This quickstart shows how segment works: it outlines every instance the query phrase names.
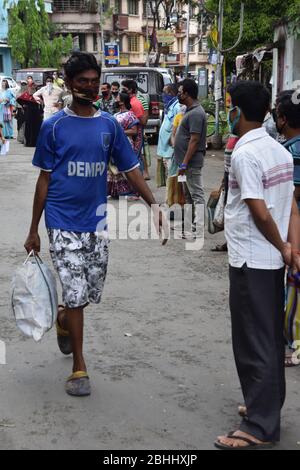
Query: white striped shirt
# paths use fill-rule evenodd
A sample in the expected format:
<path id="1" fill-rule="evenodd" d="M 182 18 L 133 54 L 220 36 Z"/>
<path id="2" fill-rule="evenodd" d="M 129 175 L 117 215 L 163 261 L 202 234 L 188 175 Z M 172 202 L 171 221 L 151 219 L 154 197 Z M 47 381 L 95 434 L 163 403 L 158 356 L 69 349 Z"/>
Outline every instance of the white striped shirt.
<path id="1" fill-rule="evenodd" d="M 229 191 L 227 204 L 225 212 L 225 233 L 228 244 L 229 260 L 231 266 L 239 268 L 246 263 L 249 268 L 270 270 L 279 269 L 284 265 L 280 252 L 268 241 L 258 229 L 245 200 L 250 199 L 264 200 L 278 228 L 283 241 L 287 241 L 288 231 L 294 190 L 293 177 L 293 158 L 284 147 L 269 136 L 263 127 L 249 132 L 239 140 L 233 153 L 229 178 Z"/>

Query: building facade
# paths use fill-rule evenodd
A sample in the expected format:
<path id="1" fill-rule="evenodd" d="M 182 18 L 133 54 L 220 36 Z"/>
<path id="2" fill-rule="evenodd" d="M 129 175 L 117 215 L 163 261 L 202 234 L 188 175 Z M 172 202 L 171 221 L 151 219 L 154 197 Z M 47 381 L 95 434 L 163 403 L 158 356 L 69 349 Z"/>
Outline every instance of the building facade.
<path id="1" fill-rule="evenodd" d="M 282 21 L 275 29 L 273 57 L 273 101 L 275 101 L 276 97 L 280 91 L 294 88 L 296 82 L 300 83 L 300 38 L 297 38 L 291 28 L 292 25 L 285 21 Z"/>
<path id="2" fill-rule="evenodd" d="M 8 43 L 9 23 L 9 16 L 8 7 L 4 5 L 4 0 L 0 0 L 0 74 L 12 75 L 13 65 L 13 59 L 11 55 L 11 50 Z M 45 6 L 46 10 L 50 15 L 52 12 L 52 0 L 45 0 Z M 17 3 L 18 0 L 12 0 L 10 4 Z"/>
<path id="3" fill-rule="evenodd" d="M 9 48 L 7 39 L 8 37 L 8 12 L 4 5 L 4 0 L 0 0 L 0 74 L 11 75 L 12 71 L 12 61 L 10 48 Z"/>
<path id="4" fill-rule="evenodd" d="M 102 47 L 99 8 L 101 2 L 103 6 L 102 24 L 103 28 L 103 43 L 111 42 L 119 44 L 121 66 L 135 65 L 140 66 L 145 65 L 147 58 L 147 36 L 151 34 L 153 26 L 151 16 L 147 18 L 147 1 L 139 0 L 104 0 L 100 2 L 96 0 L 53 0 L 53 9 L 52 20 L 57 26 L 58 32 L 65 35 L 70 33 L 73 37 L 74 49 L 94 53 L 99 61 L 102 55 Z M 185 64 L 185 55 L 187 48 L 187 34 L 186 21 L 181 21 L 174 29 L 174 43 L 168 47 L 160 57 L 160 65 L 183 68 Z M 199 42 L 199 25 L 197 20 L 192 18 L 190 24 L 190 38 L 189 42 L 190 60 L 190 70 L 194 71 L 201 66 L 206 65 L 208 61 L 207 41 L 205 39 Z M 154 61 L 157 54 L 151 53 L 150 58 L 150 66 Z"/>

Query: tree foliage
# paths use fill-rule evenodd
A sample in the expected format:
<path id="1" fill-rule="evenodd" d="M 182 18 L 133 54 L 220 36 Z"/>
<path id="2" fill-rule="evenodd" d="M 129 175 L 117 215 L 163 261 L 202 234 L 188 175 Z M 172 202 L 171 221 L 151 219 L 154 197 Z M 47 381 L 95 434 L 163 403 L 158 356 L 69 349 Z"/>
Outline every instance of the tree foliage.
<path id="1" fill-rule="evenodd" d="M 250 52 L 259 47 L 273 42 L 274 26 L 278 21 L 285 18 L 289 18 L 295 21 L 300 27 L 300 0 L 244 0 L 245 8 L 244 35 L 241 42 L 231 55 L 233 57 L 239 54 Z M 224 3 L 224 48 L 229 48 L 234 44 L 239 35 L 240 19 L 240 12 L 241 0 L 226 0 Z M 208 0 L 206 6 L 217 13 L 218 9 L 219 0 Z"/>
<path id="2" fill-rule="evenodd" d="M 72 37 L 69 36 L 65 38 L 60 35 L 56 36 L 45 8 L 44 0 L 19 0 L 17 4 L 14 0 L 7 0 L 6 5 L 9 9 L 9 33 L 8 40 L 12 50 L 12 57 L 23 67 L 59 67 L 62 57 L 70 52 L 72 48 Z"/>

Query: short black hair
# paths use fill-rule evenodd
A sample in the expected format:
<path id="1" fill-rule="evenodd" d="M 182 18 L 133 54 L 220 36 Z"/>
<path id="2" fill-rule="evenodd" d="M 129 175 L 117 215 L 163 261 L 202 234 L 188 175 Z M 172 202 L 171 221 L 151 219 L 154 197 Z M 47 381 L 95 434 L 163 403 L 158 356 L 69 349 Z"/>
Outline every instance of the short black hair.
<path id="1" fill-rule="evenodd" d="M 276 105 L 278 109 L 278 114 L 283 117 L 283 116 L 287 119 L 289 127 L 293 129 L 300 129 L 300 90 L 296 91 L 297 90 L 287 90 L 280 93 L 277 98 Z"/>
<path id="2" fill-rule="evenodd" d="M 244 115 L 247 121 L 263 123 L 266 115 L 270 108 L 271 95 L 264 85 L 257 81 L 240 81 L 230 86 L 228 90 L 232 101 L 232 105 L 240 108 Z"/>
<path id="3" fill-rule="evenodd" d="M 197 99 L 199 90 L 197 83 L 192 79 L 186 79 L 178 85 L 183 87 L 183 92 L 188 94 L 192 99 Z"/>
<path id="4" fill-rule="evenodd" d="M 119 92 L 120 101 L 125 104 L 125 107 L 129 110 L 131 109 L 130 98 L 128 94 L 126 93 L 121 92 L 120 94 Z"/>
<path id="5" fill-rule="evenodd" d="M 65 76 L 70 80 L 74 79 L 75 76 L 85 71 L 90 70 L 95 70 L 100 78 L 101 74 L 101 67 L 99 66 L 95 57 L 93 54 L 80 52 L 75 52 L 77 53 L 73 53 L 65 64 L 64 67 Z"/>
<path id="6" fill-rule="evenodd" d="M 54 81 L 54 80 L 52 76 L 47 76 L 46 78 L 46 82 L 50 80 L 51 80 L 52 84 Z"/>
<path id="7" fill-rule="evenodd" d="M 122 86 L 126 87 L 127 88 L 135 94 L 136 94 L 138 89 L 137 82 L 134 80 L 126 80 L 122 81 Z"/>
<path id="8" fill-rule="evenodd" d="M 116 87 L 120 88 L 120 83 L 116 81 L 115 81 L 111 83 L 111 86 L 118 86 Z"/>
<path id="9" fill-rule="evenodd" d="M 178 92 L 178 85 L 173 83 L 169 83 L 171 84 L 167 84 L 166 87 L 167 88 L 171 91 L 172 94 L 174 94 L 174 96 L 177 96 Z"/>
<path id="10" fill-rule="evenodd" d="M 107 86 L 110 91 L 111 87 L 111 84 L 107 82 L 105 82 L 100 85 L 102 86 Z"/>

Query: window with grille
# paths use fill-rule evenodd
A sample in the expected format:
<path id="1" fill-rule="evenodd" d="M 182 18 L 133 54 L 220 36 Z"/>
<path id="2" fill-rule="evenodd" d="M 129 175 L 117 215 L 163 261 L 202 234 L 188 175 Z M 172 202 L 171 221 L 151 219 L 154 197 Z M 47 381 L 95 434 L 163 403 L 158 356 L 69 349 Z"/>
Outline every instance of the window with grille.
<path id="1" fill-rule="evenodd" d="M 129 36 L 128 40 L 129 44 L 129 52 L 140 52 L 140 37 L 138 36 Z"/>
<path id="2" fill-rule="evenodd" d="M 131 15 L 139 15 L 139 1 L 137 0 L 128 0 L 128 14 Z"/>
<path id="3" fill-rule="evenodd" d="M 196 38 L 190 38 L 189 41 L 189 52 L 194 53 L 195 51 L 195 46 Z"/>

